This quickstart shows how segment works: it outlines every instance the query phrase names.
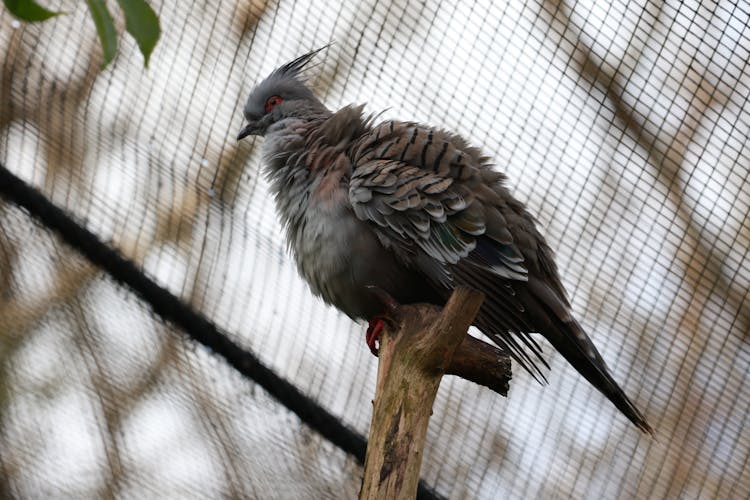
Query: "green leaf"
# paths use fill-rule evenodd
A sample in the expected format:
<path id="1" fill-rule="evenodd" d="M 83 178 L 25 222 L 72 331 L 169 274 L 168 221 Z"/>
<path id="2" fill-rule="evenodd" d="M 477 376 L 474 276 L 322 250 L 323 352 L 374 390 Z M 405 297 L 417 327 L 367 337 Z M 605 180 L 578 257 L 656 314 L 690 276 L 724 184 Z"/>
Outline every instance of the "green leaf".
<path id="1" fill-rule="evenodd" d="M 126 26 L 127 31 L 134 37 L 146 62 L 144 64 L 147 68 L 150 55 L 154 48 L 160 35 L 160 29 L 158 17 L 154 11 L 145 0 L 117 0 L 120 6 L 125 14 Z"/>
<path id="2" fill-rule="evenodd" d="M 8 10 L 16 17 L 24 21 L 31 22 L 37 22 L 46 20 L 61 13 L 52 11 L 51 11 L 41 6 L 32 0 L 2 0 Z"/>
<path id="3" fill-rule="evenodd" d="M 116 56 L 118 41 L 113 19 L 107 8 L 104 0 L 86 0 L 89 9 L 95 24 L 102 47 L 104 60 L 102 66 L 103 70 Z"/>

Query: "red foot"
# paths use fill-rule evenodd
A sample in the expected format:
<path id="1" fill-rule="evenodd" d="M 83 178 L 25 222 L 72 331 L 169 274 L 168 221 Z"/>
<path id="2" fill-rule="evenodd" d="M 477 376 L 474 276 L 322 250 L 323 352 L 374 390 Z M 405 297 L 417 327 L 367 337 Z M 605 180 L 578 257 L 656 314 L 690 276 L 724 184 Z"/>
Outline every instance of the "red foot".
<path id="1" fill-rule="evenodd" d="M 383 329 L 384 325 L 384 318 L 381 316 L 377 316 L 370 320 L 366 334 L 366 342 L 371 352 L 374 356 L 378 356 L 378 347 L 376 343 L 379 339 L 379 337 Z"/>

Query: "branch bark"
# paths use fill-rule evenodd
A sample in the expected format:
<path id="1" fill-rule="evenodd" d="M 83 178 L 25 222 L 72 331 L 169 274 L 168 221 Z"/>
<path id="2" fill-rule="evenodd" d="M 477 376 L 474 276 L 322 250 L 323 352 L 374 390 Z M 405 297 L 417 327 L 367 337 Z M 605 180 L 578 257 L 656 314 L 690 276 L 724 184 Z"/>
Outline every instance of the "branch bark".
<path id="1" fill-rule="evenodd" d="M 484 297 L 482 293 L 465 288 L 458 288 L 443 309 L 424 304 L 395 306 L 388 315 L 394 320 L 386 324 L 380 339 L 378 376 L 363 482 L 360 499 L 413 499 L 416 494 L 427 427 L 440 380 L 449 367 L 457 374 L 473 376 L 474 381 L 486 386 L 505 387 L 510 376 L 510 364 L 503 380 L 485 380 L 477 374 L 477 360 L 497 362 L 499 350 L 467 336 L 467 331 L 479 309 Z"/>
<path id="2" fill-rule="evenodd" d="M 486 387 L 506 398 L 509 390 L 509 384 L 512 375 L 511 366 L 511 359 L 508 353 L 501 349 L 466 334 L 463 340 L 456 350 L 445 373 L 447 375 L 453 375 Z"/>

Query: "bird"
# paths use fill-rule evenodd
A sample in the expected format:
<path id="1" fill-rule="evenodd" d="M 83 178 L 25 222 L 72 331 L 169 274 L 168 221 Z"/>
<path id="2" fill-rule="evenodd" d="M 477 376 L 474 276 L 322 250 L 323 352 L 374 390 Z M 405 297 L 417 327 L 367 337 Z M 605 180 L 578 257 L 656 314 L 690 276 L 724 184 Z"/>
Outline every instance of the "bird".
<path id="1" fill-rule="evenodd" d="M 379 114 L 365 114 L 364 105 L 347 105 L 333 112 L 317 97 L 309 84 L 306 69 L 325 46 L 302 55 L 276 69 L 252 89 L 242 111 L 246 122 L 236 140 L 262 135 L 262 167 L 298 271 L 314 294 L 355 320 L 369 320 L 367 343 L 373 351 L 383 320 L 382 304 L 373 298 L 372 287 L 386 292 L 400 303 L 429 303 L 443 306 L 454 288 L 463 286 L 482 291 L 486 297 L 473 324 L 542 384 L 549 366 L 533 334 L 540 334 L 590 383 L 600 391 L 640 430 L 653 435 L 653 429 L 613 378 L 598 350 L 574 317 L 551 250 L 523 203 L 512 196 L 504 176 L 481 151 L 456 133 L 413 121 L 378 120 Z"/>

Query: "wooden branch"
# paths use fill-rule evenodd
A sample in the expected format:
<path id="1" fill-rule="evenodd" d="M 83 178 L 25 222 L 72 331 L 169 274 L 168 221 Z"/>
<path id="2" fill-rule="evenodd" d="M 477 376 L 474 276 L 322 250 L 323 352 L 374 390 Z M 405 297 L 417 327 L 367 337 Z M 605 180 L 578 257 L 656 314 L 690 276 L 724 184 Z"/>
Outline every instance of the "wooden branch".
<path id="1" fill-rule="evenodd" d="M 362 487 L 359 499 L 414 499 L 416 494 L 426 432 L 434 401 L 440 381 L 447 368 L 452 366 L 462 373 L 476 373 L 476 369 L 466 367 L 467 363 L 480 358 L 488 360 L 495 352 L 484 350 L 467 337 L 467 331 L 479 309 L 483 300 L 483 293 L 459 287 L 442 310 L 434 306 L 420 304 L 394 307 L 388 315 L 395 321 L 385 326 L 380 339 L 378 377 Z M 454 363 L 454 353 L 458 350 L 464 354 Z"/>
<path id="2" fill-rule="evenodd" d="M 507 396 L 509 389 L 509 383 L 512 377 L 511 360 L 509 354 L 505 351 L 471 336 L 466 335 L 453 356 L 445 374 L 457 376 L 486 387 L 503 396 Z"/>

